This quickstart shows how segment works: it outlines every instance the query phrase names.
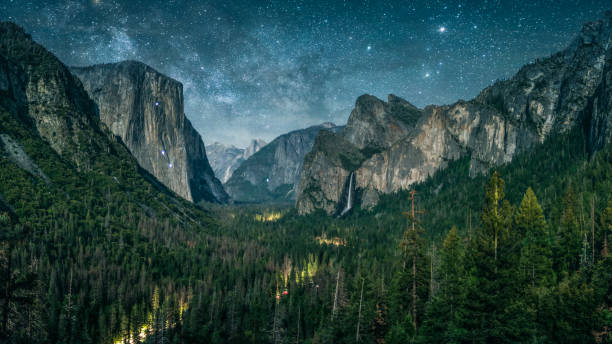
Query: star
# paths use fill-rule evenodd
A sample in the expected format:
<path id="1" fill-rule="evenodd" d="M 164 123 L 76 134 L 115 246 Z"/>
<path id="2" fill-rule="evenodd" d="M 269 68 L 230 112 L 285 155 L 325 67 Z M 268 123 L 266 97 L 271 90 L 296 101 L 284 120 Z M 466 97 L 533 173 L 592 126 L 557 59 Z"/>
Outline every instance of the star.
<path id="1" fill-rule="evenodd" d="M 128 60 L 139 60 L 183 84 L 184 112 L 204 140 L 247 146 L 252 138 L 273 139 L 279 135 L 326 121 L 345 124 L 357 97 L 364 92 L 383 98 L 389 93 L 396 93 L 419 106 L 454 102 L 459 98 L 470 99 L 497 78 L 506 78 L 514 74 L 518 67 L 563 48 L 584 22 L 596 20 L 609 6 L 610 1 L 543 0 L 531 2 L 528 9 L 502 1 L 474 2 L 455 0 L 433 2 L 396 0 L 386 1 L 384 6 L 354 6 L 351 1 L 336 1 L 323 16 L 320 10 L 324 1 L 280 1 L 268 2 L 212 0 L 180 6 L 180 1 L 149 0 L 150 6 L 136 6 L 129 0 L 36 1 L 0 0 L 0 11 L 4 17 L 21 25 L 66 64 L 84 66 Z M 154 98 L 151 103 L 157 112 L 171 105 Z M 269 115 L 263 123 L 253 109 Z M 419 82 L 429 87 L 417 89 Z"/>

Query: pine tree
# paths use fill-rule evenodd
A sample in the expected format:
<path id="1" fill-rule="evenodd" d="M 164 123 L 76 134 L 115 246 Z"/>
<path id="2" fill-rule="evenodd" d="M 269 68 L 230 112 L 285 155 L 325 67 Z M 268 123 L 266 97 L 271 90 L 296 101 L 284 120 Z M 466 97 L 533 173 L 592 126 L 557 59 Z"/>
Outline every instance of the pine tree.
<path id="1" fill-rule="evenodd" d="M 10 335 L 9 328 L 10 306 L 11 307 L 13 287 L 13 273 L 12 258 L 14 246 L 17 235 L 15 228 L 17 226 L 18 220 L 17 216 L 7 205 L 6 207 L 0 198 L 0 225 L 2 228 L 0 239 L 2 243 L 2 250 L 5 257 L 3 257 L 6 262 L 2 275 L 2 284 L 0 287 L 2 290 L 2 323 L 0 329 L 0 338 L 8 339 Z"/>
<path id="2" fill-rule="evenodd" d="M 399 326 L 403 328 L 403 332 L 398 329 L 394 332 L 401 333 L 406 333 L 410 336 L 414 335 L 419 324 L 418 319 L 422 318 L 425 308 L 425 304 L 428 299 L 429 287 L 429 265 L 425 251 L 425 243 L 422 237 L 422 229 L 417 226 L 413 227 L 408 227 L 405 231 L 400 246 L 402 253 L 402 266 L 395 274 L 391 283 L 391 289 L 389 295 L 389 305 L 393 305 L 389 313 L 389 325 L 391 328 Z"/>
<path id="3" fill-rule="evenodd" d="M 554 272 L 552 266 L 552 251 L 546 222 L 542 210 L 532 189 L 528 188 L 518 209 L 515 218 L 515 231 L 522 234 L 522 239 L 520 261 L 520 277 L 521 288 L 525 290 L 525 294 L 518 294 L 519 298 L 523 299 L 529 310 L 528 314 L 533 315 L 535 321 L 529 323 L 534 342 L 541 342 L 546 340 L 546 336 L 542 329 L 546 327 L 544 323 L 548 320 L 547 309 L 541 310 L 541 306 L 549 296 L 550 292 L 548 288 L 554 281 Z"/>
<path id="4" fill-rule="evenodd" d="M 403 326 L 406 333 L 415 334 L 418 327 L 425 308 L 425 303 L 428 299 L 429 289 L 429 279 L 430 279 L 428 258 L 425 252 L 425 243 L 422 236 L 423 231 L 416 215 L 423 212 L 417 210 L 415 205 L 416 197 L 416 191 L 412 190 L 410 191 L 411 211 L 402 213 L 410 219 L 410 225 L 405 229 L 400 245 L 402 260 L 401 270 L 396 273 L 392 282 L 392 291 L 389 295 L 391 300 L 390 304 L 395 304 L 397 311 L 390 314 L 391 322 L 390 326 Z M 411 326 L 408 325 L 406 313 L 409 313 Z"/>
<path id="5" fill-rule="evenodd" d="M 593 288 L 596 295 L 596 300 L 600 300 L 597 306 L 599 322 L 594 333 L 595 337 L 602 343 L 608 343 L 612 342 L 612 257 L 609 253 L 609 241 L 612 234 L 612 199 L 610 199 L 602 214 L 601 219 L 602 242 L 601 257 L 595 266 L 593 278 Z"/>
<path id="6" fill-rule="evenodd" d="M 597 316 L 599 319 L 599 324 L 595 327 L 598 331 L 594 331 L 594 335 L 600 339 L 600 342 L 607 343 L 612 342 L 612 257 L 606 256 L 599 260 L 595 266 L 592 283 L 596 299 L 600 302 L 597 305 Z"/>
<path id="7" fill-rule="evenodd" d="M 483 208 L 483 212 L 481 216 L 482 226 L 476 240 L 481 253 L 487 256 L 492 256 L 493 262 L 497 262 L 500 251 L 500 247 L 508 237 L 510 225 L 512 218 L 512 209 L 508 201 L 504 199 L 504 192 L 505 182 L 501 178 L 498 172 L 494 172 L 486 188 L 485 201 Z"/>
<path id="8" fill-rule="evenodd" d="M 546 285 L 552 283 L 553 274 L 552 265 L 552 252 L 546 223 L 542 209 L 531 187 L 529 187 L 526 191 L 515 218 L 515 230 L 522 234 L 523 238 L 521 252 L 520 264 L 523 277 L 531 287 Z"/>
<path id="9" fill-rule="evenodd" d="M 24 328 L 29 328 L 25 314 L 34 311 L 34 301 L 37 277 L 30 267 L 19 268 L 19 262 L 15 262 L 14 256 L 20 245 L 30 237 L 31 229 L 28 225 L 21 224 L 18 216 L 10 206 L 6 204 L 0 194 L 0 295 L 1 305 L 0 343 L 7 339 L 32 341 L 32 337 L 24 333 Z M 34 338 L 43 342 L 44 338 Z"/>
<path id="10" fill-rule="evenodd" d="M 567 191 L 563 202 L 564 206 L 559 227 L 556 236 L 555 254 L 556 256 L 556 268 L 559 272 L 564 271 L 569 272 L 576 271 L 579 266 L 582 247 L 582 237 L 580 231 L 578 220 L 576 215 L 577 203 L 574 193 L 570 186 Z"/>
<path id="11" fill-rule="evenodd" d="M 545 298 L 543 303 L 545 307 L 550 308 L 543 312 L 547 317 L 541 323 L 546 335 L 547 342 L 558 343 L 585 343 L 594 342 L 593 334 L 593 330 L 596 326 L 596 321 L 595 312 L 601 305 L 597 304 L 593 287 L 587 284 L 585 277 L 581 272 L 576 272 L 569 275 L 565 275 L 552 289 L 550 297 Z"/>
<path id="12" fill-rule="evenodd" d="M 604 259 L 609 256 L 609 245 L 610 245 L 609 241 L 612 234 L 612 198 L 608 202 L 607 206 L 603 213 L 601 217 L 601 229 L 603 238 L 602 239 L 602 244 L 601 255 Z"/>
<path id="13" fill-rule="evenodd" d="M 464 262 L 464 247 L 460 237 L 459 237 L 457 228 L 453 226 L 445 238 L 440 254 L 440 267 L 438 273 L 440 279 L 439 284 L 439 290 L 428 305 L 422 330 L 420 341 L 426 343 L 450 343 L 459 342 L 461 338 L 465 335 L 464 331 L 457 326 L 460 322 L 461 310 L 465 301 L 465 271 L 463 266 Z"/>
<path id="14" fill-rule="evenodd" d="M 481 218 L 481 226 L 469 246 L 469 250 L 466 256 L 468 272 L 467 296 L 461 325 L 465 330 L 468 337 L 467 341 L 482 343 L 487 342 L 494 342 L 498 343 L 526 341 L 530 337 L 529 328 L 529 319 L 526 312 L 525 306 L 517 296 L 520 286 L 517 282 L 518 266 L 518 240 L 520 235 L 510 232 L 512 222 L 513 210 L 508 201 L 504 199 L 504 188 L 505 184 L 498 173 L 494 172 L 486 188 L 485 201 Z"/>

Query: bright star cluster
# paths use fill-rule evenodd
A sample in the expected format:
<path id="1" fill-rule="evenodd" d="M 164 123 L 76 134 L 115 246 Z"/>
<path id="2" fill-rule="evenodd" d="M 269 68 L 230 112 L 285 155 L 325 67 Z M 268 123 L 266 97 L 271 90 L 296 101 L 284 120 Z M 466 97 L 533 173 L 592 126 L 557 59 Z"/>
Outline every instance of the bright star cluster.
<path id="1" fill-rule="evenodd" d="M 131 59 L 141 61 L 182 82 L 184 86 L 186 114 L 208 143 L 215 141 L 245 146 L 252 137 L 269 140 L 288 131 L 327 121 L 345 124 L 356 97 L 367 92 L 385 99 L 387 94 L 394 93 L 419 106 L 450 103 L 460 98 L 469 99 L 495 80 L 509 77 L 525 64 L 564 48 L 577 33 L 584 22 L 598 19 L 612 4 L 610 0 L 473 1 L 337 0 L 269 0 L 265 1 L 237 0 L 155 0 L 141 1 L 119 0 L 5 0 L 0 3 L 0 19 L 13 21 L 23 26 L 33 37 L 69 65 L 86 65 Z"/>

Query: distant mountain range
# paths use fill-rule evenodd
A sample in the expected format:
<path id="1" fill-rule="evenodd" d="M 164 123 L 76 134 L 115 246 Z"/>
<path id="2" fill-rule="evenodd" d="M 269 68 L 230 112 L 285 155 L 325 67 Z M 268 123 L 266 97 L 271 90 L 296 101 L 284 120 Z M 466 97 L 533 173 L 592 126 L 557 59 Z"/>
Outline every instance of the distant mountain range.
<path id="1" fill-rule="evenodd" d="M 312 148 L 315 138 L 320 131 L 338 132 L 343 128 L 331 123 L 324 123 L 309 128 L 293 131 L 278 137 L 255 153 L 239 165 L 225 184 L 227 192 L 235 202 L 244 202 L 253 203 L 282 201 L 280 202 L 295 201 L 297 186 L 300 179 L 304 157 Z"/>
<path id="2" fill-rule="evenodd" d="M 79 170 L 89 170 L 95 165 L 97 152 L 106 144 L 96 143 L 101 135 L 108 139 L 106 128 L 124 144 L 139 165 L 176 194 L 195 203 L 202 201 L 221 203 L 295 202 L 300 215 L 322 209 L 330 215 L 347 211 L 347 200 L 366 208 L 376 205 L 381 195 L 399 191 L 424 180 L 453 161 L 465 156 L 470 156 L 470 174 L 474 176 L 511 161 L 516 154 L 529 150 L 552 135 L 580 127 L 588 137 L 590 151 L 595 152 L 609 142 L 612 135 L 611 96 L 611 18 L 607 15 L 602 20 L 585 24 L 580 33 L 565 50 L 525 66 L 513 77 L 488 87 L 473 99 L 443 106 L 430 106 L 420 109 L 400 97 L 389 95 L 386 102 L 369 95 L 359 96 L 345 128 L 327 123 L 281 135 L 268 144 L 256 139 L 245 149 L 215 143 L 205 147 L 203 141 L 184 114 L 182 84 L 139 62 L 133 61 L 67 69 L 55 58 L 59 75 L 54 77 L 42 72 L 35 75 L 54 79 L 36 84 L 28 83 L 23 92 L 31 93 L 7 108 L 17 111 L 26 107 L 38 134 L 59 154 L 72 160 Z M 20 147 L 17 139 L 7 134 L 2 140 L 6 146 Z M 20 164 L 29 168 L 32 174 L 45 175 L 24 159 Z M 59 91 L 48 91 L 49 85 L 58 85 Z M 7 77 L 6 85 L 20 79 Z M 89 128 L 102 134 L 88 133 Z"/>
<path id="3" fill-rule="evenodd" d="M 226 183 L 232 175 L 235 170 L 239 167 L 241 163 L 257 152 L 268 143 L 260 139 L 251 140 L 251 142 L 247 148 L 238 148 L 232 145 L 227 145 L 217 142 L 206 146 L 206 150 L 209 161 L 214 172 L 217 177 L 222 183 Z"/>

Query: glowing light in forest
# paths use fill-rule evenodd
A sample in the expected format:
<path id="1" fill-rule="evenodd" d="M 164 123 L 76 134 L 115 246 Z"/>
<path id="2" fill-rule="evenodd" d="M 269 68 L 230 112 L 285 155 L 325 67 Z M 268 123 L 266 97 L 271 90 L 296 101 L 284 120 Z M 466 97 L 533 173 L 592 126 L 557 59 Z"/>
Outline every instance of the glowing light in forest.
<path id="1" fill-rule="evenodd" d="M 317 236 L 315 239 L 319 242 L 320 245 L 324 245 L 345 246 L 346 244 L 343 239 L 342 239 L 338 237 L 328 238 L 325 232 L 321 236 Z"/>
<path id="2" fill-rule="evenodd" d="M 260 222 L 274 222 L 278 220 L 283 216 L 280 212 L 273 212 L 271 213 L 257 214 L 255 215 L 255 219 Z"/>

